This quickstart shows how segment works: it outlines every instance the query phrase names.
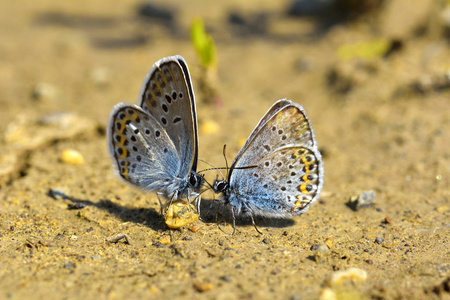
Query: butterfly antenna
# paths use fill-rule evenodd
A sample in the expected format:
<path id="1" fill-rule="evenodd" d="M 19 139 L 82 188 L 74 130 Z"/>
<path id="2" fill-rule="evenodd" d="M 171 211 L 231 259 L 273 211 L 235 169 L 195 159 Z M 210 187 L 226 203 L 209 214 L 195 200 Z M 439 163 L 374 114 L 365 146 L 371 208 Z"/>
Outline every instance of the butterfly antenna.
<path id="1" fill-rule="evenodd" d="M 199 160 L 212 167 L 213 168 L 206 169 L 199 171 L 196 172 L 199 174 L 203 172 L 211 170 L 215 170 L 219 172 L 221 174 L 222 178 L 226 178 L 222 175 L 224 174 L 219 170 L 221 169 L 225 169 L 223 168 L 218 168 L 213 165 L 212 164 L 205 161 L 201 159 L 199 159 Z M 209 183 L 207 184 L 211 186 Z"/>
<path id="2" fill-rule="evenodd" d="M 226 166 L 227 172 L 227 179 L 228 177 L 228 173 L 229 167 L 228 169 L 228 164 L 226 156 L 226 144 L 224 144 L 223 150 L 223 154 Z"/>

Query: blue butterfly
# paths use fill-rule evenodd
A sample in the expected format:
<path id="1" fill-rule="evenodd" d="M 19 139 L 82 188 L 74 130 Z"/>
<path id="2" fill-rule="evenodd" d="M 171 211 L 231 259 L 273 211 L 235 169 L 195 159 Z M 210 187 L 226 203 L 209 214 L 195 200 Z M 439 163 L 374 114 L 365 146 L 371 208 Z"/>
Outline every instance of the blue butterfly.
<path id="1" fill-rule="evenodd" d="M 172 201 L 182 198 L 192 199 L 199 197 L 199 192 L 203 182 L 203 177 L 196 173 L 198 154 L 198 144 L 196 110 L 194 94 L 191 79 L 186 61 L 180 56 L 173 56 L 161 59 L 155 63 L 145 78 L 139 94 L 138 105 L 119 103 L 112 109 L 107 127 L 107 146 L 114 165 L 120 177 L 127 182 L 144 190 L 157 192 L 162 211 L 163 205 L 159 196 L 167 197 Z"/>
<path id="2" fill-rule="evenodd" d="M 305 213 L 311 205 L 319 198 L 324 179 L 324 171 L 322 159 L 310 122 L 302 106 L 291 101 L 283 99 L 278 101 L 272 106 L 261 120 L 237 155 L 229 171 L 227 180 L 215 180 L 212 186 L 215 193 L 222 193 L 221 201 L 231 208 L 233 219 L 233 228 L 235 228 L 235 217 L 240 214 L 249 215 L 255 225 L 253 216 L 286 218 Z"/>

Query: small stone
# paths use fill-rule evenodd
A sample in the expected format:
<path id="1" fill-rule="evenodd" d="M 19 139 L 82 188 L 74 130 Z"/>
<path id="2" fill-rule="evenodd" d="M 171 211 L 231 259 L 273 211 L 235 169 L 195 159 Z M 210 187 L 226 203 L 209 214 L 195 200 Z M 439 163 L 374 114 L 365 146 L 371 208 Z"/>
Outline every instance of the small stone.
<path id="1" fill-rule="evenodd" d="M 311 246 L 310 249 L 312 251 L 316 251 L 319 247 L 319 245 L 317 244 L 315 244 Z"/>
<path id="2" fill-rule="evenodd" d="M 75 235 L 71 235 L 70 239 L 71 238 L 72 240 L 76 240 L 79 238 Z"/>
<path id="3" fill-rule="evenodd" d="M 67 199 L 67 193 L 66 189 L 65 189 L 61 187 L 54 187 L 56 188 L 52 188 L 48 191 L 47 195 L 51 197 L 56 200 L 57 199 Z"/>
<path id="4" fill-rule="evenodd" d="M 32 93 L 32 97 L 37 100 L 46 100 L 53 99 L 56 97 L 57 93 L 56 89 L 53 85 L 46 83 L 38 83 L 34 88 Z"/>
<path id="5" fill-rule="evenodd" d="M 361 269 L 355 268 L 348 268 L 350 269 L 339 271 L 333 273 L 329 281 L 331 285 L 331 286 L 343 284 L 345 281 L 349 280 L 352 282 L 364 282 L 367 278 L 368 276 L 366 271 Z"/>
<path id="6" fill-rule="evenodd" d="M 348 205 L 355 211 L 359 211 L 361 209 L 371 207 L 374 205 L 375 201 L 375 192 L 374 190 L 370 190 L 361 193 L 357 196 L 355 196 L 351 197 Z"/>
<path id="7" fill-rule="evenodd" d="M 62 151 L 61 156 L 60 158 L 63 163 L 74 165 L 80 165 L 85 163 L 84 159 L 81 153 L 76 150 L 72 149 L 66 149 Z"/>
<path id="8" fill-rule="evenodd" d="M 325 241 L 325 243 L 330 250 L 333 246 L 334 244 L 334 242 L 331 238 L 327 238 Z"/>
<path id="9" fill-rule="evenodd" d="M 214 288 L 214 287 L 211 283 L 203 282 L 195 282 L 194 284 L 194 288 L 199 292 L 203 292 L 207 291 L 215 289 Z"/>
<path id="10" fill-rule="evenodd" d="M 336 293 L 333 291 L 334 290 L 328 287 L 326 287 L 320 292 L 319 299 L 320 300 L 335 300 L 339 298 L 337 296 Z"/>
<path id="11" fill-rule="evenodd" d="M 383 221 L 383 223 L 387 224 L 391 224 L 391 218 L 389 217 L 385 217 Z"/>
<path id="12" fill-rule="evenodd" d="M 163 245 L 167 245 L 171 243 L 170 236 L 164 236 L 159 240 L 159 244 L 160 243 Z"/>
<path id="13" fill-rule="evenodd" d="M 238 264 L 234 267 L 237 269 L 242 269 L 242 265 Z"/>
<path id="14" fill-rule="evenodd" d="M 197 221 L 199 217 L 194 206 L 182 200 L 173 201 L 171 205 L 169 201 L 164 207 L 162 211 L 167 211 L 165 218 L 165 222 L 168 227 L 172 229 L 176 229 L 187 225 L 193 223 Z M 187 228 L 193 232 L 197 232 L 201 229 L 201 225 L 197 227 Z"/>
<path id="15" fill-rule="evenodd" d="M 384 239 L 379 237 L 378 236 L 375 240 L 375 243 L 380 244 L 382 244 L 384 241 Z"/>
<path id="16" fill-rule="evenodd" d="M 270 242 L 270 240 L 266 238 L 265 238 L 261 241 L 265 244 L 269 244 Z"/>
<path id="17" fill-rule="evenodd" d="M 230 282 L 232 281 L 232 277 L 230 276 L 220 276 L 219 279 L 226 282 Z"/>
<path id="18" fill-rule="evenodd" d="M 107 238 L 106 241 L 112 243 L 117 243 L 121 240 L 124 239 L 124 243 L 131 245 L 131 240 L 128 236 L 127 234 L 117 234 L 117 235 L 110 237 Z"/>
<path id="19" fill-rule="evenodd" d="M 202 226 L 195 224 L 188 224 L 186 227 L 188 230 L 194 233 L 195 233 L 199 232 L 202 228 Z"/>
<path id="20" fill-rule="evenodd" d="M 368 259 L 364 261 L 370 265 L 374 264 L 373 263 L 373 261 L 374 260 Z"/>
<path id="21" fill-rule="evenodd" d="M 94 259 L 98 259 L 102 256 L 98 255 L 94 255 L 90 258 Z"/>
<path id="22" fill-rule="evenodd" d="M 331 254 L 331 252 L 327 245 L 323 243 L 320 243 L 318 247 L 314 256 L 314 258 L 316 262 L 323 262 L 325 258 Z"/>

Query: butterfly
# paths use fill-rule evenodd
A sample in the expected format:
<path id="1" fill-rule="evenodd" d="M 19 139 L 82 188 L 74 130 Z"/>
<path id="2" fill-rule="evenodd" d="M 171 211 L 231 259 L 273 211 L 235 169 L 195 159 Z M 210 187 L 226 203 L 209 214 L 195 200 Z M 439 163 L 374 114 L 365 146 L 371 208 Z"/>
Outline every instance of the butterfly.
<path id="1" fill-rule="evenodd" d="M 127 182 L 144 190 L 156 192 L 161 206 L 161 214 L 163 205 L 159 196 L 163 196 L 173 201 L 182 198 L 192 199 L 200 196 L 199 192 L 203 183 L 203 177 L 196 172 L 198 156 L 198 141 L 195 99 L 191 79 L 186 61 L 180 56 L 172 56 L 163 58 L 156 62 L 150 70 L 145 78 L 139 93 L 138 104 L 120 103 L 114 106 L 110 115 L 107 127 L 107 145 L 111 158 L 119 176 Z"/>
<path id="2" fill-rule="evenodd" d="M 212 186 L 215 193 L 222 193 L 221 201 L 231 208 L 233 219 L 233 228 L 235 228 L 235 217 L 240 214 L 249 215 L 255 225 L 253 216 L 287 218 L 305 213 L 311 205 L 319 198 L 324 179 L 324 171 L 322 159 L 310 122 L 302 106 L 289 100 L 284 99 L 276 102 L 268 111 L 260 121 L 237 155 L 229 170 L 227 180 L 215 180 Z"/>

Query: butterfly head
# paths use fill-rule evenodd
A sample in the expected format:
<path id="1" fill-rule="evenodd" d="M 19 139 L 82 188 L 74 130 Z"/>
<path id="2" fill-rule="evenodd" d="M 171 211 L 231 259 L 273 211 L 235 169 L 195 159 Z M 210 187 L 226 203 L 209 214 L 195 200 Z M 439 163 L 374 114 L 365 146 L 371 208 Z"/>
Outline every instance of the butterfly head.
<path id="1" fill-rule="evenodd" d="M 224 193 L 229 189 L 229 185 L 227 181 L 225 180 L 219 180 L 216 178 L 213 184 L 213 189 L 215 193 Z"/>
<path id="2" fill-rule="evenodd" d="M 193 171 L 191 171 L 189 178 L 189 184 L 191 188 L 195 191 L 199 191 L 202 186 L 204 182 L 204 178 L 203 175 L 201 175 Z"/>

